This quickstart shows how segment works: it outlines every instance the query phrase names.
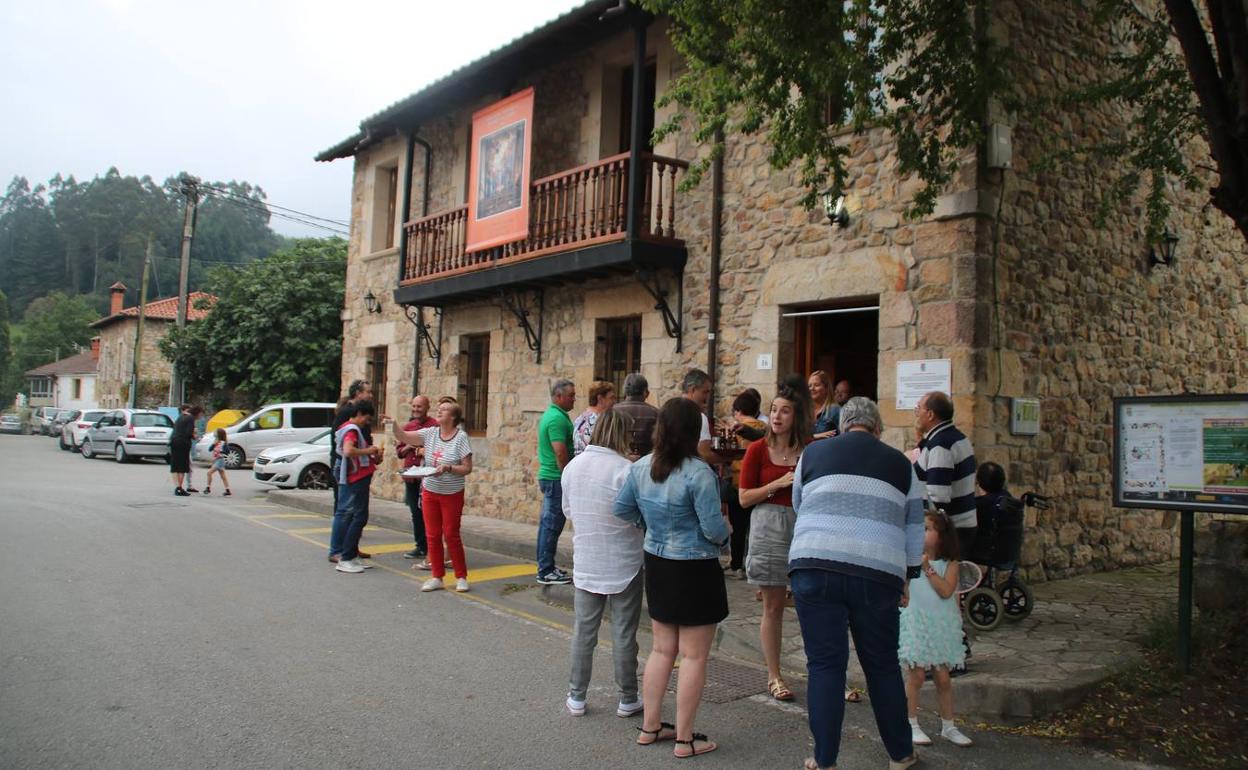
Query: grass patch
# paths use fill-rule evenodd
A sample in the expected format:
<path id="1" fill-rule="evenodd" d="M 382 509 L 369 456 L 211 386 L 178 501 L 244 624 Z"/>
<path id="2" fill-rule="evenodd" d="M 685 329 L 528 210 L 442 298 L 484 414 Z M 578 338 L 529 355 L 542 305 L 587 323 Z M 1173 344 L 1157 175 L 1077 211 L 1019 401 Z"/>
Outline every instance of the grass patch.
<path id="1" fill-rule="evenodd" d="M 1248 711 L 1243 685 L 1235 674 L 1248 652 L 1248 609 L 1194 619 L 1192 669 L 1186 676 L 1177 672 L 1177 617 L 1173 607 L 1152 617 L 1141 640 L 1144 649 L 1141 664 L 1102 683 L 1079 707 L 1015 728 L 1000 728 L 1007 732 L 1078 743 L 1112 753 L 1123 759 L 1194 768 L 1227 768 L 1248 766 L 1248 732 L 1242 727 Z"/>

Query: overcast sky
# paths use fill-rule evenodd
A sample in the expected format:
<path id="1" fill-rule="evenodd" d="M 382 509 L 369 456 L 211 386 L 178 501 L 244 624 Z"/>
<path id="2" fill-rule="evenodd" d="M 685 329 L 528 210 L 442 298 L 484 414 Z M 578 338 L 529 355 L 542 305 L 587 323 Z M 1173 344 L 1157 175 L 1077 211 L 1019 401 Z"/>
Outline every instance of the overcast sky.
<path id="1" fill-rule="evenodd" d="M 206 180 L 246 180 L 265 188 L 270 203 L 334 219 L 349 219 L 351 160 L 317 163 L 312 156 L 353 134 L 361 120 L 500 45 L 578 5 L 581 0 L 355 0 L 217 0 L 211 4 L 163 0 L 0 0 L 0 182 L 6 187 L 13 176 L 25 176 L 34 185 L 60 173 L 87 180 L 116 165 L 124 175 L 150 175 L 159 181 L 184 169 Z M 273 229 L 290 236 L 327 234 L 274 217 Z"/>

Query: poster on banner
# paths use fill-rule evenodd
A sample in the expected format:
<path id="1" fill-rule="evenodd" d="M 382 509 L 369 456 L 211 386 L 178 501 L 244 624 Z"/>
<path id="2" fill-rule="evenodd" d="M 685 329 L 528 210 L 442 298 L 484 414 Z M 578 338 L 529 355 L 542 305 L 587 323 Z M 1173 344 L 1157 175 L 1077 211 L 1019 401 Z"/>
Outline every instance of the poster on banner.
<path id="1" fill-rule="evenodd" d="M 466 250 L 470 253 L 525 239 L 529 234 L 529 207 L 531 152 L 534 99 L 534 89 L 530 87 L 474 113 L 472 119 L 472 148 L 470 164 Z"/>
<path id="2" fill-rule="evenodd" d="M 1147 397 L 1114 399 L 1114 506 L 1248 514 L 1248 394 L 1240 395 Z"/>
<path id="3" fill-rule="evenodd" d="M 896 409 L 901 410 L 914 409 L 924 394 L 934 391 L 940 391 L 948 394 L 952 392 L 950 359 L 930 359 L 928 360 L 903 361 L 897 362 L 896 379 Z"/>

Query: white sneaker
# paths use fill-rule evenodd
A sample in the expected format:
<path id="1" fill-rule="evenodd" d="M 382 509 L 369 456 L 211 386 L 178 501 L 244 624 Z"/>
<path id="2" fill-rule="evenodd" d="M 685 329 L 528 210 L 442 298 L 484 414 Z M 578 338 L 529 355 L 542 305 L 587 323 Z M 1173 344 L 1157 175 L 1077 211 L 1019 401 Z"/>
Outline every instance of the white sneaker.
<path id="1" fill-rule="evenodd" d="M 340 560 L 335 567 L 336 571 L 347 573 L 361 573 L 364 571 L 364 567 L 355 560 Z"/>
<path id="2" fill-rule="evenodd" d="M 442 578 L 430 578 L 423 583 L 420 590 L 423 592 L 430 592 L 444 589 Z"/>
<path id="3" fill-rule="evenodd" d="M 456 592 L 468 592 L 470 589 L 468 581 L 466 578 L 458 578 L 456 582 Z"/>
<path id="4" fill-rule="evenodd" d="M 942 729 L 941 736 L 955 745 L 961 747 L 968 747 L 973 745 L 973 741 L 965 735 L 955 726 L 950 726 Z"/>
<path id="5" fill-rule="evenodd" d="M 566 710 L 571 716 L 578 717 L 584 715 L 586 703 L 582 700 L 580 701 L 576 700 L 569 695 L 566 700 L 565 705 Z"/>
<path id="6" fill-rule="evenodd" d="M 616 713 L 618 717 L 624 718 L 631 717 L 643 711 L 644 705 L 640 699 L 631 703 L 619 702 Z"/>
<path id="7" fill-rule="evenodd" d="M 933 742 L 929 736 L 923 731 L 921 727 L 916 724 L 911 724 L 912 736 L 912 744 L 920 746 L 930 746 Z"/>

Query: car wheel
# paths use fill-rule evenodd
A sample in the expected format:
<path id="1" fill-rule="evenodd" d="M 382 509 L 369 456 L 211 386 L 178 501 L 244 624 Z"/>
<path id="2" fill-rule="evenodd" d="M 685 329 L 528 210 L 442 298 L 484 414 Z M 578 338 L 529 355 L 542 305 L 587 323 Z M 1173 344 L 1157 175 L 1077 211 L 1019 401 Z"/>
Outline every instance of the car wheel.
<path id="1" fill-rule="evenodd" d="M 119 440 L 115 445 L 114 458 L 117 463 L 126 463 L 130 459 L 127 454 L 122 443 Z"/>
<path id="2" fill-rule="evenodd" d="M 244 450 L 236 445 L 228 444 L 223 455 L 225 462 L 225 467 L 230 470 L 236 470 L 242 467 L 245 461 L 246 456 Z"/>
<path id="3" fill-rule="evenodd" d="M 83 458 L 88 459 L 92 459 L 94 455 L 89 439 L 84 439 L 81 444 L 80 448 L 80 452 Z"/>
<path id="4" fill-rule="evenodd" d="M 319 463 L 310 465 L 303 470 L 300 474 L 297 485 L 301 489 L 323 490 L 331 488 L 331 475 L 328 467 Z"/>

